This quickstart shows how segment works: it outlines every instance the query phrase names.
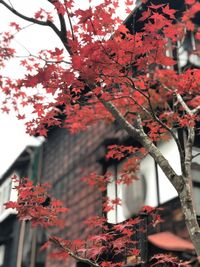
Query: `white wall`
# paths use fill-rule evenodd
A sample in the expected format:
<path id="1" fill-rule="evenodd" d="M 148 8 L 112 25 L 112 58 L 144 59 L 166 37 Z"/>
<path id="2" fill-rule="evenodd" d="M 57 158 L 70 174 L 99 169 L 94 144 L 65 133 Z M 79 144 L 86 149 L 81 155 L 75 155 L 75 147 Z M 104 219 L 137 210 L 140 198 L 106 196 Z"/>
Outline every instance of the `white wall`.
<path id="1" fill-rule="evenodd" d="M 174 141 L 172 139 L 168 141 L 160 145 L 159 144 L 159 148 L 170 164 L 173 168 L 177 174 L 181 174 L 180 160 L 179 155 L 178 149 Z M 162 170 L 158 167 L 159 184 L 160 198 L 160 202 L 161 204 L 177 196 L 177 192 L 166 177 Z"/>
<path id="2" fill-rule="evenodd" d="M 126 219 L 131 217 L 138 207 L 138 212 L 142 206 L 147 205 L 155 207 L 159 204 L 158 201 L 157 185 L 156 180 L 156 169 L 154 161 L 151 156 L 147 155 L 142 161 L 140 166 L 140 170 L 141 176 L 144 176 L 146 185 L 146 194 L 145 199 L 143 205 L 139 202 L 140 208 L 135 202 L 134 194 L 137 193 L 136 190 L 140 190 L 140 186 L 137 185 L 137 181 L 132 183 L 130 186 L 122 185 L 118 186 L 118 197 L 122 198 L 122 205 L 117 207 L 117 219 L 115 215 L 116 214 L 115 210 L 108 212 L 108 221 L 112 223 L 120 222 Z M 158 146 L 161 151 L 166 158 L 177 173 L 180 174 L 180 163 L 178 150 L 175 143 L 172 139 L 159 145 Z M 173 187 L 160 168 L 158 166 L 158 180 L 160 196 L 160 204 L 170 200 L 177 196 L 177 192 Z M 111 199 L 115 199 L 115 186 L 113 181 L 108 187 L 108 195 Z M 127 194 L 130 196 L 127 198 Z"/>
<path id="3" fill-rule="evenodd" d="M 13 188 L 16 186 L 16 183 L 11 179 L 14 174 L 9 177 L 1 184 L 0 189 L 0 222 L 1 222 L 5 219 L 11 214 L 16 214 L 16 210 L 10 208 L 6 210 L 4 204 L 9 201 L 13 201 L 13 202 L 17 200 L 17 194 L 18 194 L 16 189 Z M 16 176 L 16 173 L 15 174 Z"/>

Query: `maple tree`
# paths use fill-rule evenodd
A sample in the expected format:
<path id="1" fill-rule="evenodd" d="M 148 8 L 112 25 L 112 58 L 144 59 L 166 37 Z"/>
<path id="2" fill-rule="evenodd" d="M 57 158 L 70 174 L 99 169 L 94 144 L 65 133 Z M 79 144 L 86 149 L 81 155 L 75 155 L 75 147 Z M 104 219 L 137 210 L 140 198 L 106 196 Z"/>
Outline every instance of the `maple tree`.
<path id="1" fill-rule="evenodd" d="M 191 167 L 193 158 L 192 149 L 195 138 L 199 133 L 198 128 L 200 117 L 200 70 L 196 66 L 181 68 L 178 59 L 172 57 L 172 52 L 177 50 L 177 44 L 182 44 L 187 32 L 192 32 L 195 40 L 200 41 L 200 32 L 195 22 L 195 17 L 200 10 L 200 3 L 194 0 L 185 0 L 180 15 L 176 17 L 177 11 L 168 2 L 162 3 L 152 1 L 142 0 L 142 5 L 147 7 L 139 19 L 142 26 L 138 32 L 131 28 L 118 17 L 116 11 L 120 2 L 116 0 L 105 0 L 99 4 L 95 4 L 84 10 L 77 8 L 73 0 L 65 1 L 51 0 L 47 1 L 52 9 L 52 13 L 41 8 L 31 17 L 25 15 L 4 0 L 0 0 L 0 4 L 7 8 L 12 13 L 24 20 L 45 27 L 49 27 L 61 41 L 62 45 L 51 50 L 42 50 L 35 55 L 30 54 L 19 62 L 25 69 L 24 77 L 16 79 L 1 75 L 1 91 L 5 96 L 1 110 L 8 113 L 11 105 L 17 113 L 18 119 L 26 119 L 22 107 L 31 106 L 35 117 L 30 121 L 26 122 L 27 130 L 32 135 L 37 134 L 47 136 L 49 127 L 55 126 L 68 128 L 73 133 L 85 130 L 90 126 L 94 127 L 100 121 L 112 124 L 115 120 L 128 135 L 139 143 L 139 147 L 113 145 L 108 148 L 107 158 L 119 159 L 129 157 L 124 166 L 120 180 L 121 183 L 129 184 L 136 178 L 141 160 L 149 153 L 154 159 L 176 190 L 180 199 L 188 231 L 198 256 L 200 256 L 200 231 L 192 198 Z M 122 252 L 130 240 L 130 225 L 123 224 L 117 230 L 121 232 L 120 240 L 114 240 L 110 233 L 91 237 L 94 242 L 90 249 L 90 258 L 81 258 L 80 253 L 84 253 L 84 242 L 77 241 L 72 242 L 52 237 L 49 239 L 58 245 L 67 254 L 92 266 L 116 266 L 108 261 L 97 262 L 98 255 L 104 252 L 107 248 L 106 244 L 112 244 L 112 249 Z M 41 205 L 45 198 L 42 187 L 35 187 L 29 196 L 26 192 L 26 188 L 34 186 L 26 180 L 19 188 L 19 201 L 8 205 L 24 212 L 18 214 L 23 218 L 29 217 L 33 222 L 46 225 L 49 219 L 46 219 L 48 208 Z M 1 33 L 0 56 L 0 65 L 3 69 L 8 61 L 18 55 L 11 45 L 16 33 L 22 30 L 21 26 L 15 22 L 11 22 L 9 32 Z M 181 171 L 178 175 L 156 145 L 158 141 L 164 142 L 170 138 L 174 140 L 179 151 Z M 109 173 L 104 176 L 94 173 L 84 179 L 91 185 L 98 185 L 103 192 L 110 180 Z M 126 1 L 126 13 L 132 13 L 133 1 Z M 176 131 L 182 131 L 185 136 L 184 147 L 180 141 Z M 63 211 L 61 203 L 55 202 L 55 214 Z M 199 57 L 198 44 L 190 52 Z M 111 206 L 107 203 L 105 209 L 112 208 L 113 203 L 120 203 L 120 199 L 111 201 Z M 107 227 L 102 219 L 98 218 L 98 226 Z M 32 201 L 36 196 L 38 205 L 36 210 Z M 72 251 L 75 246 L 78 253 Z M 131 252 L 137 256 L 138 251 Z M 130 221 L 132 225 L 138 222 Z M 57 18 L 60 23 L 57 27 Z M 135 176 L 129 176 L 134 172 Z"/>

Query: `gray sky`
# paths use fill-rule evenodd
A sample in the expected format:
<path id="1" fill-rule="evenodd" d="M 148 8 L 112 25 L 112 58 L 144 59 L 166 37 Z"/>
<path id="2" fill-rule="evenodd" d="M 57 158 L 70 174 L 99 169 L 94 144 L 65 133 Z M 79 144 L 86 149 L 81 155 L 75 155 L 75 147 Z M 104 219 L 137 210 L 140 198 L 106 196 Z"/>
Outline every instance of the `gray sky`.
<path id="1" fill-rule="evenodd" d="M 17 157 L 20 153 L 26 146 L 30 144 L 35 145 L 39 144 L 39 141 L 25 133 L 25 127 L 23 122 L 16 119 L 14 113 L 8 115 L 0 113 L 0 128 L 1 126 L 0 135 L 0 176 L 4 173 Z M 14 41 L 13 44 L 19 55 L 26 55 L 27 53 L 23 46 L 24 46 L 34 54 L 36 54 L 40 49 L 47 48 L 49 49 L 55 46 L 59 46 L 59 45 L 55 37 L 51 31 L 46 28 L 44 29 L 41 27 L 35 26 L 31 26 L 16 35 L 17 42 Z M 33 10 L 36 10 L 40 3 L 44 3 L 48 1 L 44 0 L 45 1 L 37 0 L 13 0 L 12 3 L 16 9 L 27 14 L 31 16 L 33 14 Z M 0 32 L 5 31 L 8 27 L 9 23 L 13 21 L 17 21 L 21 26 L 31 24 L 19 19 L 13 15 L 9 12 L 0 4 L 0 18 L 1 16 Z M 17 65 L 16 66 L 17 62 L 13 60 L 7 65 L 5 70 L 0 70 L 0 75 L 7 75 L 15 78 L 24 73 L 23 68 Z M 0 93 L 0 103 L 3 96 Z M 31 8 L 29 7 L 31 2 Z"/>

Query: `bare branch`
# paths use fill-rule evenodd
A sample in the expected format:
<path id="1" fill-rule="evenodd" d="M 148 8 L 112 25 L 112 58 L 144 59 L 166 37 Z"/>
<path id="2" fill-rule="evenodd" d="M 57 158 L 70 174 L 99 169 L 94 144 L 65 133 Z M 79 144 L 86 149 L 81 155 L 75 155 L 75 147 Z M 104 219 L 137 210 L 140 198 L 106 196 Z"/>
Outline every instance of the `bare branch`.
<path id="1" fill-rule="evenodd" d="M 196 113 L 200 110 L 200 106 L 198 106 L 192 110 L 193 115 L 194 114 Z"/>
<path id="2" fill-rule="evenodd" d="M 64 60 L 56 61 L 51 60 L 47 60 L 41 57 L 35 56 L 37 55 L 30 54 L 25 56 L 21 55 L 16 55 L 15 58 L 26 58 L 30 57 L 35 58 L 39 60 L 43 61 L 47 64 L 59 64 L 64 63 L 69 65 L 72 63 Z"/>
<path id="3" fill-rule="evenodd" d="M 185 102 L 182 97 L 179 93 L 175 92 L 178 102 L 179 102 L 186 112 L 187 114 L 192 116 L 193 114 L 193 113 L 189 108 Z"/>
<path id="4" fill-rule="evenodd" d="M 196 157 L 200 156 L 200 152 L 195 155 L 191 157 L 193 158 L 192 159 L 196 158 Z"/>
<path id="5" fill-rule="evenodd" d="M 66 9 L 69 22 L 72 35 L 72 39 L 74 40 L 75 39 L 74 36 L 73 26 L 72 23 L 69 12 L 68 13 L 68 9 Z"/>
<path id="6" fill-rule="evenodd" d="M 10 0 L 8 1 L 11 7 L 14 8 L 12 2 Z"/>
<path id="7" fill-rule="evenodd" d="M 58 18 L 59 16 L 60 26 L 60 32 L 63 36 L 62 35 L 63 39 L 67 39 L 67 33 L 65 19 L 63 15 L 57 12 Z M 57 1 L 49 0 L 47 1 L 50 3 L 55 7 L 54 2 L 55 2 Z"/>
<path id="8" fill-rule="evenodd" d="M 185 162 L 186 176 L 189 178 L 191 178 L 191 171 L 192 157 L 193 159 L 192 153 L 192 149 L 194 141 L 195 136 L 195 132 L 194 127 L 188 127 L 187 130 L 188 130 L 188 134 L 187 141 L 185 145 Z"/>
<path id="9" fill-rule="evenodd" d="M 67 38 L 67 33 L 65 20 L 63 15 L 59 14 L 60 25 L 62 34 L 63 34 L 63 37 Z"/>
<path id="10" fill-rule="evenodd" d="M 191 172 L 192 154 L 192 147 L 194 143 L 195 133 L 194 127 L 189 125 L 188 124 L 187 131 L 188 135 L 187 140 L 185 146 L 185 159 L 184 163 L 185 167 L 185 176 L 189 178 L 191 178 Z M 193 111 L 189 108 L 182 97 L 179 93 L 175 92 L 177 99 L 185 111 L 188 115 L 192 116 L 194 115 Z"/>
<path id="11" fill-rule="evenodd" d="M 15 58 L 26 58 L 30 57 L 35 58 L 39 60 L 46 62 L 44 63 L 58 64 L 62 63 L 69 64 L 70 66 L 71 62 L 63 60 L 56 61 L 52 60 L 48 60 L 44 58 L 40 57 L 42 56 L 37 56 L 31 53 L 31 51 L 20 42 L 18 40 L 14 39 L 14 41 L 24 49 L 24 50 L 29 54 L 25 56 L 24 54 L 24 56 L 16 55 Z"/>
<path id="12" fill-rule="evenodd" d="M 19 29 L 21 30 L 17 31 L 12 35 L 14 36 L 18 34 L 20 32 L 28 28 L 28 27 L 32 27 L 30 26 L 34 25 L 34 23 L 31 23 L 27 25 Z"/>

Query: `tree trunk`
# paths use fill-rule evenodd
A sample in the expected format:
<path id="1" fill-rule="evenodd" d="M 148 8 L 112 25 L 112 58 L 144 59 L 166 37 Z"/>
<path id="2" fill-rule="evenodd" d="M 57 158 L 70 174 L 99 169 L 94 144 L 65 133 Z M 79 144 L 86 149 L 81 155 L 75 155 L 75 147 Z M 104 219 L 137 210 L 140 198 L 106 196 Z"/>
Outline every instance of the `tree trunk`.
<path id="1" fill-rule="evenodd" d="M 195 248 L 195 250 L 197 254 L 197 256 L 200 256 L 200 230 L 193 202 L 192 197 L 191 188 L 189 182 L 185 182 L 183 189 L 179 194 L 179 196 L 183 213 L 185 218 L 185 222 L 190 236 L 192 242 Z"/>

